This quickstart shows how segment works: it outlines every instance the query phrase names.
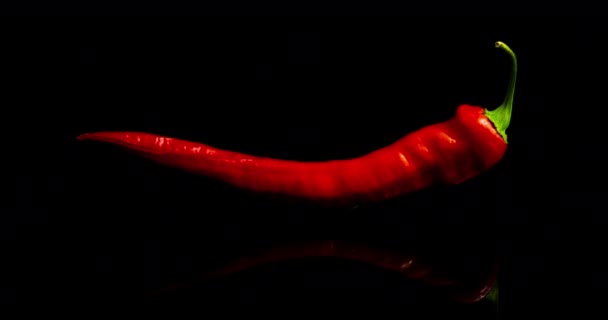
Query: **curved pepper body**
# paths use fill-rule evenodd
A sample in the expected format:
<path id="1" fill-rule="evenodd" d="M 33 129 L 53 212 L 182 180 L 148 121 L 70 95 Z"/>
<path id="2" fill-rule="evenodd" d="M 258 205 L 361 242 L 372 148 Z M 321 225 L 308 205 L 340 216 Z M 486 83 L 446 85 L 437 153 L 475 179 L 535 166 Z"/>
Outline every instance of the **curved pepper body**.
<path id="1" fill-rule="evenodd" d="M 357 158 L 319 162 L 302 162 L 261 157 L 214 148 L 204 144 L 139 132 L 100 132 L 81 135 L 79 139 L 97 140 L 115 144 L 134 151 L 161 164 L 214 178 L 238 187 L 257 192 L 275 194 L 316 201 L 345 204 L 354 204 L 372 201 L 381 201 L 426 188 L 437 183 L 455 184 L 466 180 L 490 168 L 501 159 L 506 149 L 506 144 L 485 115 L 482 108 L 462 104 L 458 109 L 456 116 L 448 121 L 428 126 L 411 133 L 390 145 Z"/>

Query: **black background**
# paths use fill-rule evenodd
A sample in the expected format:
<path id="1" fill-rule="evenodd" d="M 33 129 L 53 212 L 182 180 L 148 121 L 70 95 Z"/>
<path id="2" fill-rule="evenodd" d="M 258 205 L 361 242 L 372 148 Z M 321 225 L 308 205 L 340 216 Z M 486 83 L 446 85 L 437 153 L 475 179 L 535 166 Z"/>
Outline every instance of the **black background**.
<path id="1" fill-rule="evenodd" d="M 599 235 L 606 225 L 595 200 L 604 192 L 599 165 L 603 164 L 601 127 L 594 124 L 603 108 L 601 96 L 603 57 L 600 41 L 607 35 L 600 18 L 584 17 L 343 17 L 111 18 L 16 21 L 5 30 L 3 105 L 4 153 L 10 192 L 2 209 L 3 273 L 2 300 L 10 303 L 51 301 L 59 304 L 113 302 L 127 291 L 152 288 L 195 277 L 211 259 L 237 253 L 239 248 L 303 238 L 344 237 L 393 245 L 415 233 L 424 247 L 450 249 L 476 245 L 478 255 L 496 249 L 501 253 L 501 312 L 504 317 L 569 308 L 589 311 L 602 284 Z M 520 71 L 507 153 L 503 161 L 487 173 L 457 187 L 438 187 L 389 202 L 346 211 L 291 205 L 258 198 L 209 180 L 158 166 L 108 146 L 74 141 L 74 137 L 85 132 L 121 130 L 152 132 L 252 154 L 305 161 L 353 157 L 379 148 L 423 126 L 450 118 L 459 104 L 466 103 L 492 108 L 501 104 L 508 78 L 509 59 L 492 45 L 498 40 L 506 42 L 518 54 Z M 401 303 L 406 282 L 374 268 L 332 261 L 304 262 L 259 269 L 225 282 L 214 297 L 224 302 L 242 300 L 271 305 L 280 301 L 300 301 L 309 308 L 330 300 L 331 304 Z M 446 310 L 484 317 L 487 305 Z"/>

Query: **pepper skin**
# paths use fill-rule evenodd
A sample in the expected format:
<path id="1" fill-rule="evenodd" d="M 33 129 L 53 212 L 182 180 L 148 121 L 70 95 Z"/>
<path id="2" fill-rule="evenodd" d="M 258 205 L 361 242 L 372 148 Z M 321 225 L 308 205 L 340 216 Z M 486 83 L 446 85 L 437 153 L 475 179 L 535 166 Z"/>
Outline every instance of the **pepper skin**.
<path id="1" fill-rule="evenodd" d="M 501 160 L 507 148 L 506 132 L 510 119 L 517 66 L 515 54 L 502 42 L 497 42 L 496 46 L 505 50 L 512 57 L 513 67 L 510 83 L 504 103 L 497 109 L 489 111 L 477 106 L 461 105 L 453 118 L 448 121 L 428 126 L 409 134 L 388 146 L 354 159 L 319 162 L 301 162 L 260 157 L 215 148 L 204 144 L 139 132 L 99 132 L 80 135 L 77 139 L 101 141 L 121 146 L 159 163 L 217 179 L 238 187 L 261 193 L 275 194 L 318 202 L 351 205 L 374 201 L 381 201 L 426 188 L 439 183 L 458 184 L 487 170 Z"/>
<path id="2" fill-rule="evenodd" d="M 270 193 L 308 199 L 313 201 L 352 204 L 384 200 L 428 187 L 439 182 L 448 183 L 460 183 L 490 168 L 501 159 L 506 149 L 506 144 L 483 113 L 483 108 L 463 105 L 458 108 L 456 116 L 449 121 L 429 126 L 409 134 L 391 145 L 358 158 L 323 162 L 301 162 L 258 157 L 214 148 L 208 145 L 145 133 L 133 132 L 101 132 L 81 135 L 79 139 L 98 140 L 118 145 L 138 152 L 144 156 L 164 165 L 172 166 L 191 172 L 215 178 L 238 187 L 262 193 Z"/>

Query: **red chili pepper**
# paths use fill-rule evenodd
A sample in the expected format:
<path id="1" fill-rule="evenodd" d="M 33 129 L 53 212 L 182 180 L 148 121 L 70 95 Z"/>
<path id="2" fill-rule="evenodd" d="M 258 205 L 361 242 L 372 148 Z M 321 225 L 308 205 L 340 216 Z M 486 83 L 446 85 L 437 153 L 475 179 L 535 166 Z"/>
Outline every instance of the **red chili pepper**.
<path id="1" fill-rule="evenodd" d="M 80 135 L 78 139 L 98 140 L 122 146 L 160 163 L 218 179 L 238 187 L 259 192 L 285 195 L 305 199 L 352 204 L 389 199 L 439 183 L 458 184 L 487 170 L 501 160 L 507 148 L 507 136 L 505 132 L 510 121 L 517 68 L 516 56 L 506 44 L 496 41 L 496 47 L 505 50 L 512 58 L 512 71 L 507 93 L 503 105 L 492 111 L 477 106 L 461 105 L 453 118 L 448 121 L 428 126 L 411 133 L 391 145 L 354 159 L 319 162 L 301 162 L 260 157 L 214 148 L 204 144 L 139 132 L 99 132 Z"/>

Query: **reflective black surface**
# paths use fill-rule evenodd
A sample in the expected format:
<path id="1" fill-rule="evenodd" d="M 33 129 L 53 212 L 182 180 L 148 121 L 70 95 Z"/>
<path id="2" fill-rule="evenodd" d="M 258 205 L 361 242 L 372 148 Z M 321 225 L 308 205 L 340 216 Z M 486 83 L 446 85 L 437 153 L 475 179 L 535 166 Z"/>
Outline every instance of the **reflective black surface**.
<path id="1" fill-rule="evenodd" d="M 503 317 L 520 315 L 519 307 L 544 312 L 558 305 L 563 308 L 597 296 L 581 289 L 580 284 L 602 287 L 598 255 L 605 222 L 595 199 L 604 192 L 600 170 L 588 171 L 603 164 L 601 130 L 594 123 L 603 103 L 594 97 L 603 91 L 602 67 L 606 65 L 597 40 L 605 38 L 605 29 L 591 18 L 452 18 L 402 18 L 269 20 L 267 24 L 245 19 L 178 19 L 171 25 L 139 22 L 135 19 L 73 19 L 68 27 L 44 23 L 18 26 L 5 40 L 6 97 L 3 129 L 10 195 L 2 205 L 3 278 L 2 299 L 8 302 L 35 301 L 113 303 L 127 291 L 195 277 L 206 263 L 251 243 L 280 241 L 281 237 L 322 237 L 330 234 L 397 246 L 412 239 L 422 239 L 412 246 L 448 251 L 465 248 L 475 257 L 498 248 L 502 258 L 500 281 Z M 303 160 L 315 160 L 354 156 L 372 150 L 420 127 L 449 118 L 461 102 L 491 107 L 501 103 L 508 74 L 507 60 L 492 45 L 497 40 L 506 41 L 521 59 L 508 154 L 494 170 L 458 187 L 440 187 L 391 202 L 338 212 L 313 206 L 295 206 L 249 195 L 205 179 L 162 168 L 106 146 L 77 143 L 73 138 L 81 133 L 99 130 L 132 130 L 153 132 L 198 141 L 248 153 Z M 182 292 L 172 301 L 205 301 L 209 297 L 229 303 L 248 300 L 260 303 L 297 296 L 309 306 L 343 297 L 342 303 L 410 303 L 409 286 L 374 269 L 336 261 L 301 261 L 252 270 L 217 285 L 217 293 Z M 484 306 L 453 307 L 465 313 Z"/>

